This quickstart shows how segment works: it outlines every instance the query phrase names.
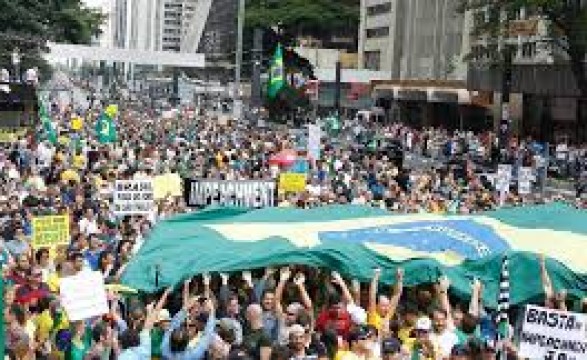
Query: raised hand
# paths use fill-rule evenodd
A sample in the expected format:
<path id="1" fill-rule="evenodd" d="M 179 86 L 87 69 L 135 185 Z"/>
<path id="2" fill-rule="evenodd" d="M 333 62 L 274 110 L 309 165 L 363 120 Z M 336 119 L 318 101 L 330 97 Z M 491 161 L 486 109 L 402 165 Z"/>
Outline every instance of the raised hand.
<path id="1" fill-rule="evenodd" d="M 298 286 L 303 286 L 305 282 L 306 279 L 304 274 L 300 272 L 301 273 L 297 273 L 293 281 L 294 281 L 294 284 Z"/>
<path id="2" fill-rule="evenodd" d="M 281 282 L 286 282 L 290 279 L 291 275 L 291 271 L 289 267 L 285 267 L 280 269 L 279 277 Z"/>
<path id="3" fill-rule="evenodd" d="M 203 273 L 202 276 L 203 285 L 206 287 L 208 287 L 210 286 L 211 278 L 210 274 L 208 273 Z"/>
<path id="4" fill-rule="evenodd" d="M 343 284 L 344 281 L 339 273 L 335 271 L 333 271 L 331 275 L 332 277 L 332 282 L 335 284 L 339 285 Z"/>
<path id="5" fill-rule="evenodd" d="M 445 275 L 441 276 L 438 283 L 438 287 L 441 292 L 447 292 L 450 287 L 450 282 L 449 278 Z"/>
<path id="6" fill-rule="evenodd" d="M 222 285 L 226 286 L 227 284 L 228 286 L 229 276 L 227 273 L 220 273 L 219 276 L 220 274 Z"/>
<path id="7" fill-rule="evenodd" d="M 242 274 L 242 278 L 245 283 L 250 287 L 254 286 L 253 285 L 252 275 L 250 271 L 243 271 Z"/>

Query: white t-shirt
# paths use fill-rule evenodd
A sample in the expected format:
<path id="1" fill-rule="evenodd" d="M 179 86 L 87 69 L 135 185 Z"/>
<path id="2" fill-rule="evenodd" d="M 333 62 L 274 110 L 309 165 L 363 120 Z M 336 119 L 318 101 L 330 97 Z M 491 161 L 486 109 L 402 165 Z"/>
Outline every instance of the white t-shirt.
<path id="1" fill-rule="evenodd" d="M 453 347 L 458 343 L 458 338 L 454 331 L 449 330 L 445 330 L 443 333 L 439 334 L 435 333 L 431 334 L 431 339 L 433 343 L 437 345 L 440 350 L 442 354 L 442 358 L 449 358 Z"/>

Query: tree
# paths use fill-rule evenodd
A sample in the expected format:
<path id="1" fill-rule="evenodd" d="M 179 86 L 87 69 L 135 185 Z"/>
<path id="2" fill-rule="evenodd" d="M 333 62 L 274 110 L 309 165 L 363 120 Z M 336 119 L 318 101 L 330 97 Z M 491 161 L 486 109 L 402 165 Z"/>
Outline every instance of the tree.
<path id="1" fill-rule="evenodd" d="M 269 28 L 279 25 L 281 32 L 294 38 L 309 36 L 322 40 L 328 39 L 334 35 L 351 35 L 355 37 L 358 33 L 359 11 L 359 0 L 250 0 L 248 4 L 246 21 L 248 26 L 252 28 L 256 27 Z"/>
<path id="2" fill-rule="evenodd" d="M 474 31 L 478 34 L 488 35 L 489 41 L 493 43 L 492 49 L 497 49 L 496 45 L 501 34 L 507 33 L 510 25 L 510 16 L 506 16 L 518 12 L 523 8 L 534 11 L 546 20 L 549 34 L 548 39 L 552 44 L 553 48 L 566 55 L 575 79 L 579 92 L 578 121 L 583 128 L 587 123 L 587 75 L 586 57 L 587 53 L 587 2 L 583 0 L 460 0 L 461 10 L 486 11 L 488 21 L 476 22 Z"/>
<path id="3" fill-rule="evenodd" d="M 0 55 L 0 66 L 10 68 L 12 51 L 17 47 L 22 57 L 22 69 L 37 67 L 44 73 L 48 72 L 48 67 L 41 54 L 47 51 L 46 45 L 48 41 L 78 44 L 89 44 L 93 36 L 100 34 L 100 26 L 106 18 L 99 11 L 85 7 L 80 0 L 0 0 Z"/>

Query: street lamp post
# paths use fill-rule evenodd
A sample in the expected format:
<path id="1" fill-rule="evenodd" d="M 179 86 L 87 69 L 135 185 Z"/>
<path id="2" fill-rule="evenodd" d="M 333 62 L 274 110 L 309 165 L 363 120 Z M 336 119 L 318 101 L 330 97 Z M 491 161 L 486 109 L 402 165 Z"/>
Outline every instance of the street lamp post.
<path id="1" fill-rule="evenodd" d="M 18 48 L 13 49 L 12 58 L 12 62 L 14 69 L 14 73 L 15 80 L 16 82 L 20 82 L 21 75 L 20 74 L 20 68 L 21 56 L 20 52 Z"/>

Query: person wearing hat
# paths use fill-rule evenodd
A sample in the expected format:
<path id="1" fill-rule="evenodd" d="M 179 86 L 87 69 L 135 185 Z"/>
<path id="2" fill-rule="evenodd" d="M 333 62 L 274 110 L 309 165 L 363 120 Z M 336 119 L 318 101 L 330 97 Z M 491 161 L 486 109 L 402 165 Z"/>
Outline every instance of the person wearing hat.
<path id="1" fill-rule="evenodd" d="M 157 359 L 162 359 L 162 347 L 163 337 L 165 333 L 169 328 L 171 323 L 171 317 L 169 312 L 167 309 L 163 309 L 158 313 L 158 317 L 151 332 L 151 352 L 152 358 Z"/>
<path id="2" fill-rule="evenodd" d="M 431 338 L 432 322 L 429 317 L 420 317 L 416 322 L 413 331 L 413 337 L 408 339 L 404 343 L 405 350 L 411 355 L 411 359 L 424 360 L 431 360 L 436 359 L 440 356 L 440 352 L 437 347 L 433 342 Z"/>
<path id="3" fill-rule="evenodd" d="M 382 360 L 399 360 L 401 357 L 401 345 L 400 341 L 396 338 L 386 338 L 381 341 L 381 356 Z"/>
<path id="4" fill-rule="evenodd" d="M 372 334 L 368 327 L 364 325 L 360 325 L 350 330 L 348 337 L 350 350 L 341 355 L 336 357 L 339 360 L 373 360 L 377 358 L 373 354 Z"/>

